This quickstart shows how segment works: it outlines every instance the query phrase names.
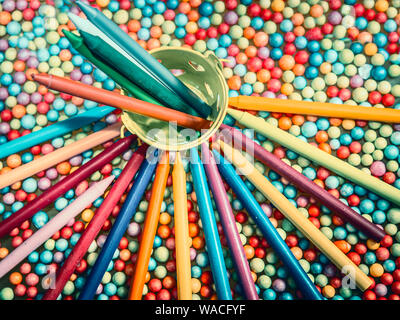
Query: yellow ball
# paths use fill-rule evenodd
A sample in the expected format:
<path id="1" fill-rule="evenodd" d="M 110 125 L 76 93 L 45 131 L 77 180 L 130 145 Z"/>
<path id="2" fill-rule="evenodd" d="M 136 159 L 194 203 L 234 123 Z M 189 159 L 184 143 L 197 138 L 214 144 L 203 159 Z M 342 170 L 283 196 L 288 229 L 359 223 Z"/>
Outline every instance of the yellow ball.
<path id="1" fill-rule="evenodd" d="M 330 285 L 326 285 L 322 290 L 322 292 L 323 296 L 327 298 L 331 298 L 335 296 L 335 291 L 334 287 Z"/>
<path id="2" fill-rule="evenodd" d="M 376 277 L 380 277 L 384 273 L 384 269 L 383 266 L 377 263 L 374 263 L 374 264 L 370 266 L 370 272 L 371 276 Z"/>
<path id="3" fill-rule="evenodd" d="M 110 1 L 108 0 L 96 0 L 97 5 L 101 6 L 99 7 L 104 7 L 108 6 L 108 5 Z"/>
<path id="4" fill-rule="evenodd" d="M 87 222 L 91 221 L 92 217 L 93 217 L 94 213 L 93 211 L 89 209 L 85 209 L 82 213 L 82 220 L 86 222 Z"/>
<path id="5" fill-rule="evenodd" d="M 194 293 L 198 293 L 200 291 L 201 287 L 201 283 L 198 279 L 194 278 L 191 279 L 192 285 L 192 292 Z"/>
<path id="6" fill-rule="evenodd" d="M 376 241 L 370 239 L 368 240 L 367 241 L 367 247 L 371 250 L 376 250 L 380 247 L 380 243 L 378 242 L 374 242 Z"/>

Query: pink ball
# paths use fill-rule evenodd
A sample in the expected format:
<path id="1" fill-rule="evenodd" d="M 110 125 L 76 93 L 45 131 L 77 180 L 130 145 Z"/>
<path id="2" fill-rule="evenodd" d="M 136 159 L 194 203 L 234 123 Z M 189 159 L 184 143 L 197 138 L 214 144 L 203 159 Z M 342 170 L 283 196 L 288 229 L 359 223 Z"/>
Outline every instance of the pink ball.
<path id="1" fill-rule="evenodd" d="M 376 161 L 370 166 L 371 174 L 374 176 L 379 177 L 383 176 L 386 172 L 386 167 L 384 163 L 385 162 L 380 161 Z"/>

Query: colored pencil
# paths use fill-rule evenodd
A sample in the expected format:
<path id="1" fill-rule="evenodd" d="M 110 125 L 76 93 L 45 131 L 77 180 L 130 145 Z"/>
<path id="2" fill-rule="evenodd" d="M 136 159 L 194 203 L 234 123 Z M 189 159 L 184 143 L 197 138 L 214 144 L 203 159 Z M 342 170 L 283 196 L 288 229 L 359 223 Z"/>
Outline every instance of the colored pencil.
<path id="1" fill-rule="evenodd" d="M 236 172 L 233 166 L 214 149 L 213 152 L 220 172 L 235 194 L 237 198 L 242 204 L 257 225 L 258 227 L 269 244 L 278 256 L 293 278 L 305 299 L 312 300 L 322 300 L 324 299 L 309 277 L 291 251 L 272 224 L 269 219 L 260 206 L 241 178 Z"/>
<path id="2" fill-rule="evenodd" d="M 25 221 L 30 218 L 36 213 L 54 202 L 56 199 L 88 177 L 96 171 L 101 169 L 106 164 L 128 149 L 136 136 L 132 135 L 122 139 L 121 139 L 106 149 L 98 155 L 83 165 L 78 169 L 58 182 L 53 186 L 28 203 L 9 217 L 1 222 L 0 223 L 0 238 L 6 235 L 15 228 L 20 226 Z"/>
<path id="3" fill-rule="evenodd" d="M 195 148 L 190 149 L 190 165 L 193 182 L 201 221 L 208 255 L 217 295 L 219 300 L 232 300 L 232 296 L 227 272 L 221 245 L 216 222 L 208 186 L 205 172 L 196 147 Z"/>
<path id="4" fill-rule="evenodd" d="M 199 130 L 209 128 L 211 124 L 210 121 L 171 109 L 156 105 L 130 97 L 124 96 L 118 93 L 99 88 L 68 79 L 46 74 L 40 74 L 38 75 L 34 75 L 34 80 L 44 85 L 53 90 L 59 91 L 86 99 L 132 112 L 164 121 L 174 121 L 180 126 Z"/>
<path id="5" fill-rule="evenodd" d="M 146 70 L 155 77 L 190 106 L 198 111 L 203 117 L 207 117 L 211 112 L 210 106 L 202 100 L 187 87 L 154 57 L 144 49 L 117 25 L 113 21 L 109 19 L 100 11 L 78 0 L 77 4 L 91 22 L 108 36 L 141 65 Z"/>
<path id="6" fill-rule="evenodd" d="M 152 188 L 149 203 L 142 233 L 138 255 L 136 262 L 134 274 L 132 279 L 129 297 L 130 300 L 141 300 L 147 272 L 158 224 L 160 215 L 160 212 L 163 200 L 170 168 L 169 161 L 169 152 L 164 152 L 156 170 L 155 177 Z"/>
<path id="7" fill-rule="evenodd" d="M 62 148 L 57 149 L 54 151 L 5 173 L 5 174 L 0 175 L 0 189 L 4 188 L 25 179 L 60 163 L 97 146 L 110 140 L 120 135 L 122 123 L 118 122 L 97 132 L 91 134 Z"/>
<path id="8" fill-rule="evenodd" d="M 42 298 L 42 300 L 56 300 L 62 291 L 65 285 L 86 253 L 92 243 L 117 204 L 144 160 L 146 151 L 148 147 L 147 145 L 143 144 L 132 156 L 126 165 L 104 200 L 96 211 L 93 217 L 81 235 L 78 241 L 75 245 L 65 261 L 57 272 L 55 285 L 49 288 Z"/>
<path id="9" fill-rule="evenodd" d="M 383 198 L 388 200 L 397 205 L 400 205 L 400 190 L 371 175 L 368 174 L 344 161 L 341 160 L 284 131 L 273 126 L 261 118 L 252 115 L 246 112 L 242 112 L 237 110 L 228 109 L 228 113 L 242 125 L 253 129 L 259 133 L 306 158 L 330 170 L 355 183 L 367 189 Z"/>
<path id="10" fill-rule="evenodd" d="M 101 196 L 114 179 L 114 176 L 110 176 L 99 182 L 95 183 L 69 205 L 55 216 L 49 221 L 2 260 L 0 262 L 0 278 L 1 278 L 17 265 L 33 251 L 40 247 L 42 244 L 50 238 L 63 227 L 72 219 L 79 214 L 95 200 Z"/>
<path id="11" fill-rule="evenodd" d="M 61 30 L 65 36 L 69 41 L 74 49 L 87 59 L 95 66 L 109 76 L 113 80 L 118 84 L 125 90 L 136 98 L 153 104 L 162 105 L 159 101 L 155 99 L 146 92 L 109 66 L 96 57 L 85 44 L 82 37 L 79 36 L 72 32 L 65 30 Z"/>
<path id="12" fill-rule="evenodd" d="M 258 144 L 237 130 L 222 123 L 221 128 L 222 136 L 226 137 L 230 141 L 234 141 L 233 146 L 236 147 L 236 145 L 254 156 L 258 160 L 262 162 L 274 171 L 295 185 L 301 190 L 310 195 L 343 219 L 348 222 L 361 231 L 367 236 L 377 241 L 381 241 L 386 234 L 384 230 L 368 220 L 335 197 L 329 192 L 312 181 Z"/>
<path id="13" fill-rule="evenodd" d="M 359 288 L 363 292 L 371 286 L 372 280 L 364 273 L 332 242 L 309 220 L 301 213 L 297 209 L 283 194 L 279 192 L 267 178 L 259 171 L 237 150 L 222 141 L 217 141 L 223 151 L 226 158 L 254 185 L 295 227 L 307 238 L 340 270 L 345 272 Z"/>
<path id="14" fill-rule="evenodd" d="M 96 107 L 62 121 L 53 124 L 10 141 L 1 145 L 0 148 L 0 158 L 4 158 L 8 156 L 42 143 L 51 139 L 62 136 L 89 124 L 99 120 L 116 109 L 106 106 L 101 107 Z"/>
<path id="15" fill-rule="evenodd" d="M 177 284 L 178 298 L 180 300 L 192 300 L 191 268 L 190 253 L 190 240 L 188 226 L 187 194 L 186 191 L 186 175 L 179 152 L 176 152 L 175 162 L 173 168 L 172 176 L 173 182 L 174 219 L 175 237 L 176 261 Z"/>
<path id="16" fill-rule="evenodd" d="M 151 179 L 157 163 L 152 159 L 147 158 L 142 164 L 132 187 L 112 227 L 92 269 L 87 278 L 84 286 L 79 296 L 79 300 L 92 300 L 99 285 L 120 242 L 128 226 L 131 221 Z"/>
<path id="17" fill-rule="evenodd" d="M 229 97 L 229 105 L 239 109 L 250 110 L 265 111 L 281 113 L 299 114 L 349 119 L 375 121 L 393 123 L 400 123 L 400 110 L 388 108 L 381 108 L 329 103 L 321 102 L 303 101 L 262 97 L 248 96 Z"/>
<path id="18" fill-rule="evenodd" d="M 208 148 L 207 144 L 203 143 L 201 147 L 203 163 L 205 170 L 220 218 L 221 223 L 226 237 L 232 258 L 233 259 L 241 287 L 245 298 L 249 300 L 257 300 L 259 299 L 252 275 L 237 228 L 235 218 L 221 177 L 218 170 L 214 157 Z"/>

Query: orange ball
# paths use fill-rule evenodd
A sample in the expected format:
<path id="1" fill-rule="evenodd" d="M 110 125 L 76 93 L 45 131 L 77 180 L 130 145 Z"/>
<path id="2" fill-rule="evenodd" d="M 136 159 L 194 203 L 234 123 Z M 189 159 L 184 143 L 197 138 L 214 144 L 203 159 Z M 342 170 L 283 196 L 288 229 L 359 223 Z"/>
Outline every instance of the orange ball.
<path id="1" fill-rule="evenodd" d="M 330 73 L 332 69 L 332 65 L 328 62 L 323 62 L 320 66 L 320 70 L 322 74 L 326 74 Z"/>
<path id="2" fill-rule="evenodd" d="M 284 83 L 281 88 L 281 93 L 287 96 L 288 96 L 293 93 L 294 89 L 292 84 L 288 83 Z"/>
<path id="3" fill-rule="evenodd" d="M 342 122 L 342 119 L 336 118 L 330 118 L 329 121 L 332 126 L 340 126 Z"/>
<path id="4" fill-rule="evenodd" d="M 148 40 L 147 44 L 148 50 L 150 50 L 155 49 L 160 47 L 161 45 L 160 41 L 157 39 L 152 38 Z"/>
<path id="5" fill-rule="evenodd" d="M 324 143 L 320 143 L 318 146 L 319 149 L 326 152 L 326 153 L 331 154 L 331 148 L 329 144 L 325 142 Z"/>
<path id="6" fill-rule="evenodd" d="M 127 25 L 128 29 L 128 31 L 133 32 L 137 32 L 141 29 L 141 25 L 139 21 L 137 20 L 130 20 Z"/>
<path id="7" fill-rule="evenodd" d="M 295 61 L 293 57 L 294 56 L 288 55 L 283 55 L 279 60 L 279 65 L 281 69 L 286 71 L 287 70 L 292 70 L 295 65 Z"/>
<path id="8" fill-rule="evenodd" d="M 245 245 L 244 248 L 245 253 L 246 257 L 248 260 L 253 258 L 255 253 L 255 251 L 253 247 L 249 245 Z"/>
<path id="9" fill-rule="evenodd" d="M 387 10 L 389 7 L 389 2 L 386 0 L 379 0 L 377 1 L 376 1 L 375 5 L 375 9 L 379 12 L 383 12 L 387 11 Z"/>
<path id="10" fill-rule="evenodd" d="M 280 129 L 285 130 L 289 130 L 292 124 L 292 122 L 290 118 L 288 117 L 281 117 L 278 121 L 278 125 Z"/>
<path id="11" fill-rule="evenodd" d="M 282 12 L 285 7 L 285 2 L 282 0 L 273 0 L 271 4 L 271 9 L 276 12 Z"/>
<path id="12" fill-rule="evenodd" d="M 347 241 L 343 240 L 337 240 L 339 241 L 335 241 L 334 243 L 342 252 L 346 254 L 351 250 L 351 246 Z"/>
<path id="13" fill-rule="evenodd" d="M 315 18 L 320 17 L 323 15 L 324 11 L 322 6 L 317 4 L 313 5 L 310 9 L 310 15 Z"/>
<path id="14" fill-rule="evenodd" d="M 194 22 L 198 21 L 200 17 L 198 11 L 194 10 L 191 10 L 187 15 L 189 21 L 194 21 Z"/>
<path id="15" fill-rule="evenodd" d="M 303 36 L 305 34 L 305 30 L 303 26 L 296 26 L 293 31 L 294 33 L 297 37 L 299 36 Z"/>
<path id="16" fill-rule="evenodd" d="M 12 113 L 15 118 L 21 119 L 26 113 L 26 109 L 23 105 L 17 104 L 12 109 Z"/>
<path id="17" fill-rule="evenodd" d="M 160 224 L 166 225 L 170 223 L 171 221 L 171 216 L 166 212 L 162 212 L 160 215 L 160 216 L 159 220 Z"/>
<path id="18" fill-rule="evenodd" d="M 22 282 L 23 278 L 21 273 L 18 272 L 14 272 L 10 274 L 9 279 L 11 284 L 16 285 L 20 284 Z"/>
<path id="19" fill-rule="evenodd" d="M 157 39 L 161 37 L 162 33 L 162 29 L 158 26 L 154 26 L 150 28 L 150 34 L 152 38 L 156 38 Z"/>
<path id="20" fill-rule="evenodd" d="M 193 248 L 195 248 L 197 250 L 202 249 L 204 247 L 205 243 L 204 239 L 202 237 L 198 236 L 194 238 L 193 237 L 192 244 Z"/>
<path id="21" fill-rule="evenodd" d="M 305 66 L 301 64 L 295 64 L 292 70 L 295 75 L 298 76 L 302 76 L 304 74 L 305 70 Z"/>
<path id="22" fill-rule="evenodd" d="M 159 236 L 163 239 L 165 239 L 169 237 L 171 232 L 170 233 L 170 228 L 166 225 L 162 225 L 158 227 L 158 231 L 157 232 L 158 236 Z"/>
<path id="23" fill-rule="evenodd" d="M 14 154 L 7 157 L 7 162 L 6 160 L 7 165 L 11 168 L 15 168 L 21 165 L 22 161 L 20 156 L 18 154 Z"/>
<path id="24" fill-rule="evenodd" d="M 315 138 L 318 143 L 322 143 L 328 141 L 329 137 L 326 131 L 318 131 L 315 137 Z"/>
<path id="25" fill-rule="evenodd" d="M 305 120 L 304 116 L 300 115 L 295 115 L 292 117 L 292 121 L 294 125 L 301 126 L 305 121 Z"/>
<path id="26" fill-rule="evenodd" d="M 253 40 L 254 44 L 258 47 L 262 47 L 267 46 L 269 37 L 267 36 L 269 35 L 264 32 L 260 32 L 262 31 L 255 33 Z"/>
<path id="27" fill-rule="evenodd" d="M 7 11 L 0 11 L 0 24 L 3 25 L 7 25 L 10 21 L 11 23 L 12 18 L 11 14 Z"/>
<path id="28" fill-rule="evenodd" d="M 251 58 L 256 56 L 257 54 L 257 48 L 254 46 L 248 46 L 245 50 L 245 55 L 246 53 L 247 57 Z"/>
<path id="29" fill-rule="evenodd" d="M 196 237 L 199 233 L 199 226 L 197 224 L 193 223 L 189 223 L 189 235 L 191 238 Z"/>
<path id="30" fill-rule="evenodd" d="M 189 2 L 192 8 L 196 8 L 200 6 L 202 2 L 201 0 L 190 0 Z"/>
<path id="31" fill-rule="evenodd" d="M 368 32 L 364 31 L 360 33 L 358 37 L 358 41 L 363 44 L 368 43 L 367 46 L 370 43 L 372 43 L 373 38 L 371 34 Z M 374 44 L 373 44 L 373 45 L 377 46 Z M 365 47 L 364 48 L 365 50 Z"/>
<path id="32" fill-rule="evenodd" d="M 271 79 L 270 71 L 266 69 L 260 69 L 257 73 L 257 80 L 262 83 L 265 83 Z"/>
<path id="33" fill-rule="evenodd" d="M 0 259 L 3 259 L 8 255 L 9 251 L 8 249 L 3 247 L 4 248 L 0 248 Z"/>
<path id="34" fill-rule="evenodd" d="M 129 260 L 131 256 L 131 254 L 129 250 L 127 249 L 123 249 L 121 250 L 119 255 L 121 260 L 125 261 L 129 261 Z"/>
<path id="35" fill-rule="evenodd" d="M 18 60 L 17 59 L 14 63 L 14 70 L 20 72 L 26 71 L 25 70 L 26 65 L 24 61 Z"/>
<path id="36" fill-rule="evenodd" d="M 70 172 L 71 168 L 71 166 L 69 162 L 67 161 L 66 161 L 59 163 L 56 167 L 57 171 L 62 175 L 66 175 Z"/>
<path id="37" fill-rule="evenodd" d="M 300 260 L 302 258 L 303 254 L 303 252 L 301 248 L 299 247 L 293 247 L 290 249 L 293 254 L 296 258 L 298 260 Z"/>
<path id="38" fill-rule="evenodd" d="M 72 55 L 70 51 L 66 49 L 62 49 L 64 50 L 61 50 L 59 56 L 62 62 L 63 61 L 70 61 L 72 59 Z"/>
<path id="39" fill-rule="evenodd" d="M 83 104 L 84 103 L 84 99 L 83 99 L 79 97 L 72 97 L 71 102 L 77 106 L 79 106 Z"/>
<path id="40" fill-rule="evenodd" d="M 230 89 L 233 90 L 239 90 L 241 87 L 241 78 L 237 75 L 235 75 L 228 79 L 227 83 Z"/>
<path id="41" fill-rule="evenodd" d="M 295 27 L 296 26 L 301 26 L 303 24 L 304 20 L 304 16 L 302 14 L 298 13 L 294 13 L 292 17 L 291 16 L 291 20 Z"/>
<path id="42" fill-rule="evenodd" d="M 373 43 L 367 43 L 364 48 L 364 51 L 366 55 L 371 56 L 375 55 L 378 51 L 377 45 Z"/>
<path id="43" fill-rule="evenodd" d="M 239 64 L 245 64 L 248 60 L 248 58 L 246 54 L 242 52 L 239 52 L 236 57 L 236 62 Z"/>
<path id="44" fill-rule="evenodd" d="M 191 5 L 187 2 L 181 2 L 178 7 L 178 11 L 185 14 L 189 13 L 189 12 L 191 9 Z"/>
<path id="45" fill-rule="evenodd" d="M 255 29 L 251 27 L 246 27 L 243 31 L 243 36 L 248 39 L 252 39 L 255 35 Z"/>

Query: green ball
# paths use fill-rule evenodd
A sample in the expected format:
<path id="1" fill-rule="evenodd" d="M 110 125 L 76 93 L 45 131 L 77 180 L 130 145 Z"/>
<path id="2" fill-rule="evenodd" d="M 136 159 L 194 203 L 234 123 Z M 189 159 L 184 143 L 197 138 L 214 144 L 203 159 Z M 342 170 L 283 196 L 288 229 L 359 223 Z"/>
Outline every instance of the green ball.
<path id="1" fill-rule="evenodd" d="M 251 270 L 255 272 L 255 273 L 259 273 L 263 271 L 265 266 L 265 264 L 263 260 L 259 258 L 255 258 L 250 261 L 250 266 Z"/>
<path id="2" fill-rule="evenodd" d="M 14 293 L 12 289 L 8 287 L 4 287 L 0 292 L 0 300 L 13 300 L 14 298 Z"/>
<path id="3" fill-rule="evenodd" d="M 390 250 L 393 256 L 395 257 L 399 257 L 400 255 L 400 243 L 397 243 L 393 244 Z"/>
<path id="4" fill-rule="evenodd" d="M 388 211 L 387 215 L 388 221 L 391 223 L 395 224 L 399 224 L 400 222 L 400 209 L 398 208 L 392 208 Z"/>
<path id="5" fill-rule="evenodd" d="M 158 247 L 154 252 L 154 258 L 159 262 L 164 262 L 168 261 L 169 255 L 169 250 L 165 247 Z"/>
<path id="6" fill-rule="evenodd" d="M 112 280 L 115 285 L 120 286 L 124 285 L 126 281 L 127 277 L 126 277 L 125 273 L 121 272 L 117 272 L 112 276 Z"/>
<path id="7" fill-rule="evenodd" d="M 65 295 L 72 295 L 74 293 L 75 287 L 74 283 L 73 282 L 69 280 L 65 285 L 63 291 L 61 292 Z"/>
<path id="8" fill-rule="evenodd" d="M 272 277 L 273 276 L 276 274 L 276 269 L 273 264 L 269 264 L 265 266 L 264 271 L 265 275 Z"/>
<path id="9" fill-rule="evenodd" d="M 261 289 L 267 289 L 271 287 L 272 282 L 270 277 L 266 275 L 261 275 L 257 280 L 257 282 Z"/>

